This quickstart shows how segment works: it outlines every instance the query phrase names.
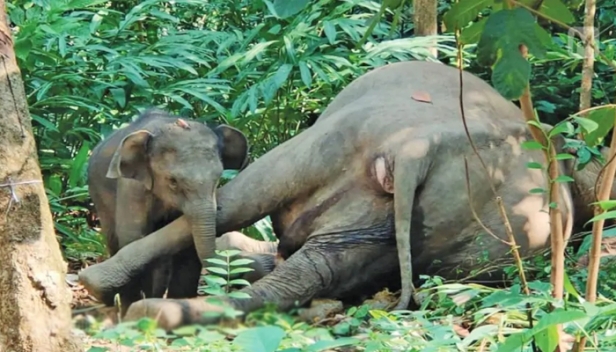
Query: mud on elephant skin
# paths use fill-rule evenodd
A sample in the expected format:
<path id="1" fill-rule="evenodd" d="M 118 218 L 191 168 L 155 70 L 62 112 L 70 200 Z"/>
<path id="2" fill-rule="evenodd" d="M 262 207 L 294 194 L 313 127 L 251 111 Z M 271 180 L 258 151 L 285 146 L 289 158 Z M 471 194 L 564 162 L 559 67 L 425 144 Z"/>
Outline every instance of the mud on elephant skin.
<path id="1" fill-rule="evenodd" d="M 218 234 L 240 229 L 269 215 L 280 242 L 278 252 L 285 260 L 269 274 L 243 290 L 253 298 L 245 300 L 229 299 L 228 304 L 249 313 L 269 301 L 284 310 L 318 297 L 338 299 L 351 296 L 384 277 L 400 277 L 408 295 L 412 291 L 412 280 L 422 274 L 443 276 L 449 279 L 460 279 L 477 270 L 492 268 L 474 281 L 500 280 L 502 272 L 496 265 L 511 263 L 502 220 L 495 204 L 490 181 L 502 198 L 521 253 L 525 257 L 549 248 L 550 225 L 546 195 L 529 193 L 533 188 L 545 188 L 548 182 L 540 170 L 526 168 L 528 162 L 547 163 L 541 151 L 523 149 L 521 144 L 533 138 L 519 108 L 496 92 L 489 84 L 468 72 L 464 72 L 464 106 L 469 132 L 488 170 L 488 177 L 468 141 L 460 115 L 458 70 L 439 63 L 413 61 L 386 65 L 361 76 L 339 93 L 314 125 L 265 154 L 217 191 L 219 209 L 216 222 Z M 110 260 L 91 267 L 98 271 L 112 273 L 117 282 L 90 282 L 94 293 L 125 285 L 161 253 L 183 251 L 190 243 L 179 239 L 189 236 L 190 228 L 179 218 L 169 225 L 177 235 L 173 241 L 165 240 L 164 230 L 158 231 L 122 250 Z M 592 215 L 592 187 L 602 166 L 597 162 L 590 163 L 582 171 L 575 171 L 573 160 L 562 160 L 561 172 L 575 178 L 575 183 L 562 184 L 560 208 L 567 240 L 574 225 L 586 222 Z M 129 308 L 130 317 L 159 310 L 162 301 L 144 299 Z M 472 208 L 483 222 L 500 240 L 488 234 L 475 220 Z M 417 101 L 410 97 L 416 93 L 429 93 L 432 102 Z M 465 175 L 465 162 L 468 166 L 470 192 Z M 185 317 L 181 324 L 191 324 L 193 318 Z M 190 313 L 200 316 L 200 307 Z M 160 314 L 175 314 L 164 308 Z"/>
<path id="2" fill-rule="evenodd" d="M 248 143 L 246 137 L 238 130 L 226 125 L 211 127 L 198 121 L 180 118 L 156 109 L 151 109 L 144 112 L 134 121 L 113 133 L 97 145 L 88 163 L 88 184 L 93 203 L 100 220 L 102 231 L 106 238 L 109 252 L 112 256 L 121 248 L 164 226 L 183 214 L 188 220 L 194 245 L 174 256 L 162 257 L 148 265 L 148 270 L 130 286 L 122 290 L 123 307 L 140 298 L 140 290 L 148 297 L 162 297 L 169 283 L 169 296 L 180 298 L 192 294 L 194 287 L 180 284 L 184 282 L 193 282 L 197 286 L 202 260 L 213 256 L 216 236 L 215 222 L 216 212 L 215 192 L 223 169 L 243 169 L 247 161 Z"/>

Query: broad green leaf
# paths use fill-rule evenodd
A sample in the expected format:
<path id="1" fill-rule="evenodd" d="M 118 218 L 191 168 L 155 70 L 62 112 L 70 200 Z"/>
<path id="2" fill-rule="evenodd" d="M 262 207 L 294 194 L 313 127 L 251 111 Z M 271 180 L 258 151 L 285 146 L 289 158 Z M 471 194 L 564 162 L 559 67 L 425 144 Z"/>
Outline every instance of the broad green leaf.
<path id="1" fill-rule="evenodd" d="M 574 128 L 570 121 L 562 121 L 556 125 L 549 131 L 548 136 L 550 138 L 558 134 L 565 133 L 570 134 L 574 132 Z"/>
<path id="2" fill-rule="evenodd" d="M 537 162 L 529 162 L 526 164 L 527 168 L 534 169 L 542 169 L 543 167 L 544 166 Z"/>
<path id="3" fill-rule="evenodd" d="M 306 86 L 308 88 L 310 88 L 312 83 L 312 75 L 305 61 L 300 61 L 298 65 L 299 66 L 301 78 L 303 82 Z"/>
<path id="4" fill-rule="evenodd" d="M 605 137 L 614 126 L 616 119 L 616 108 L 609 106 L 593 110 L 588 113 L 586 118 L 591 121 L 597 124 L 597 127 L 591 131 L 583 134 L 584 140 L 589 147 L 593 147 L 601 143 Z"/>
<path id="5" fill-rule="evenodd" d="M 546 190 L 542 188 L 534 188 L 530 190 L 529 193 L 534 194 L 542 194 L 546 193 Z"/>
<path id="6" fill-rule="evenodd" d="M 580 126 L 584 131 L 586 133 L 590 133 L 598 129 L 599 125 L 598 123 L 588 118 L 574 116 L 573 118 Z"/>
<path id="7" fill-rule="evenodd" d="M 556 325 L 553 325 L 539 332 L 535 336 L 535 341 L 540 350 L 544 352 L 553 352 L 558 344 L 559 342 L 559 336 L 558 331 Z"/>
<path id="8" fill-rule="evenodd" d="M 461 31 L 459 40 L 463 44 L 472 44 L 477 43 L 480 39 L 483 30 L 484 30 L 488 17 L 485 17 L 480 20 L 471 24 L 470 26 L 465 28 Z"/>
<path id="9" fill-rule="evenodd" d="M 494 86 L 505 98 L 510 100 L 517 99 L 521 96 L 529 81 L 531 70 L 530 64 L 521 54 L 517 48 L 513 49 L 508 49 L 502 54 L 501 58 L 497 61 L 492 73 L 492 82 Z"/>
<path id="10" fill-rule="evenodd" d="M 494 4 L 494 0 L 460 0 L 452 5 L 449 11 L 443 16 L 443 20 L 446 26 L 448 31 L 454 31 L 459 28 L 465 27 L 470 22 L 476 18 L 482 10 Z"/>
<path id="11" fill-rule="evenodd" d="M 284 330 L 282 328 L 275 326 L 265 326 L 259 327 L 250 328 L 240 332 L 233 341 L 233 344 L 241 348 L 247 352 L 275 352 L 278 348 L 285 334 Z"/>
<path id="12" fill-rule="evenodd" d="M 337 33 L 335 26 L 331 21 L 325 21 L 324 20 L 323 25 L 324 32 L 330 44 L 333 45 L 335 44 Z"/>
<path id="13" fill-rule="evenodd" d="M 529 64 L 519 51 L 519 45 L 525 44 L 530 53 L 539 58 L 545 57 L 546 49 L 538 36 L 533 15 L 527 10 L 523 8 L 501 10 L 489 16 L 477 47 L 477 55 L 478 63 L 484 66 L 490 66 L 495 65 L 492 75 L 492 80 L 495 87 L 500 93 L 508 99 L 518 99 L 528 82 L 531 70 Z"/>
<path id="14" fill-rule="evenodd" d="M 284 19 L 292 16 L 297 14 L 306 8 L 310 1 L 308 0 L 295 0 L 291 1 L 287 0 L 274 0 L 273 5 L 275 11 L 274 15 L 279 18 Z"/>
<path id="15" fill-rule="evenodd" d="M 82 179 L 83 177 L 88 158 L 88 154 L 90 151 L 90 144 L 88 141 L 84 141 L 79 151 L 73 160 L 72 163 L 70 174 L 68 181 L 70 187 L 75 188 Z"/>
<path id="16" fill-rule="evenodd" d="M 114 100 L 118 105 L 119 107 L 124 108 L 126 105 L 126 94 L 124 89 L 122 88 L 110 88 L 110 93 L 111 93 Z"/>
<path id="17" fill-rule="evenodd" d="M 539 9 L 539 12 L 547 17 L 567 24 L 572 24 L 575 20 L 575 18 L 566 5 L 561 2 L 561 0 L 543 0 Z"/>

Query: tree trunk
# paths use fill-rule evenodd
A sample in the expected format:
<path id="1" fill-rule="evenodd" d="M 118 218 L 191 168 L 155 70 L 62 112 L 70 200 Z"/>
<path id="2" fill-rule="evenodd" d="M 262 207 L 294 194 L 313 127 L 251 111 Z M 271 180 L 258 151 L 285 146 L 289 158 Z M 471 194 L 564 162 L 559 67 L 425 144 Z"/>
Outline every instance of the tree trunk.
<path id="1" fill-rule="evenodd" d="M 596 0 L 586 0 L 585 6 L 584 29 L 583 33 L 585 38 L 585 46 L 582 71 L 582 76 L 580 96 L 580 102 L 579 109 L 584 110 L 591 107 L 591 96 L 592 80 L 594 73 L 594 55 L 595 55 L 593 47 L 594 41 L 594 22 L 596 7 Z"/>
<path id="2" fill-rule="evenodd" d="M 428 36 L 437 35 L 437 0 L 413 0 L 414 18 L 413 17 L 414 29 L 414 36 Z M 430 54 L 435 58 L 437 57 L 437 52 L 436 45 L 434 42 L 429 49 Z"/>
<path id="3" fill-rule="evenodd" d="M 71 293 L 65 281 L 67 266 L 63 260 L 55 234 L 51 214 L 43 184 L 21 74 L 16 62 L 10 30 L 8 26 L 5 1 L 0 0 L 0 288 L 0 351 L 13 352 L 32 351 L 67 352 L 78 351 L 78 347 L 71 335 L 72 324 L 70 307 Z"/>

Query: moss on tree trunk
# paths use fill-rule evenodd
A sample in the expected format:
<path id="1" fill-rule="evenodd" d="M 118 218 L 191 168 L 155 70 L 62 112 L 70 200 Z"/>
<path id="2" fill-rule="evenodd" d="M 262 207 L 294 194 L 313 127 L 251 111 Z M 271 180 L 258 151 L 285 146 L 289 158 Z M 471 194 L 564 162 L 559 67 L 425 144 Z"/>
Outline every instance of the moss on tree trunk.
<path id="1" fill-rule="evenodd" d="M 21 75 L 16 63 L 10 30 L 7 25 L 5 0 L 0 0 L 0 288 L 0 351 L 13 352 L 39 351 L 56 352 L 70 352 L 79 350 L 71 333 L 71 314 L 70 309 L 71 293 L 65 281 L 66 269 L 55 234 L 51 214 L 43 184 Z"/>

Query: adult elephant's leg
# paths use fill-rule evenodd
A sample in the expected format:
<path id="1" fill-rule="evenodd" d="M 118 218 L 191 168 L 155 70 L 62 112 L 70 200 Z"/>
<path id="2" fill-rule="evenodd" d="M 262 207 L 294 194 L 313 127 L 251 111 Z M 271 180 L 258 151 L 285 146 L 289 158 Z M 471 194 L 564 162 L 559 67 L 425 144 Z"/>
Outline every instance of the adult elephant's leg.
<path id="1" fill-rule="evenodd" d="M 267 303 L 272 303 L 282 310 L 288 310 L 297 304 L 302 305 L 316 297 L 341 297 L 357 291 L 363 286 L 392 273 L 396 274 L 397 262 L 395 242 L 388 239 L 389 243 L 383 243 L 383 238 L 354 238 L 352 234 L 338 235 L 333 236 L 327 235 L 312 238 L 298 251 L 281 264 L 275 268 L 273 272 L 259 280 L 253 285 L 240 290 L 250 295 L 250 299 L 228 299 L 226 304 L 247 313 L 262 307 Z M 146 316 L 159 319 L 159 326 L 165 329 L 173 329 L 183 325 L 215 323 L 215 319 L 206 316 L 202 313 L 210 311 L 221 311 L 221 308 L 207 302 L 205 298 L 193 298 L 176 300 L 146 299 L 136 302 L 130 307 L 125 319 L 134 320 Z"/>

